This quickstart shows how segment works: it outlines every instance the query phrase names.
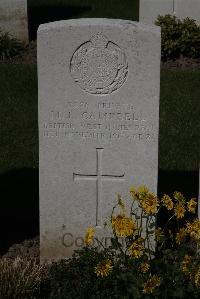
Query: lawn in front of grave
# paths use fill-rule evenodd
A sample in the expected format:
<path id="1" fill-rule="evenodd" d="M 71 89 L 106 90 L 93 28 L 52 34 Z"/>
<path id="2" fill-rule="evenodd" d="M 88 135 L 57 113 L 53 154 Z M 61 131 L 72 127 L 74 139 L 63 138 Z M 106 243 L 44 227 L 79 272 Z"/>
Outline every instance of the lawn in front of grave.
<path id="1" fill-rule="evenodd" d="M 200 146 L 200 124 L 199 120 L 200 102 L 200 91 L 199 87 L 200 75 L 200 70 L 174 70 L 176 71 L 163 70 L 161 73 L 161 84 L 160 107 L 159 155 L 159 168 L 163 170 L 184 170 L 182 171 L 198 170 L 198 163 L 200 160 L 200 154 L 199 150 Z"/>
<path id="2" fill-rule="evenodd" d="M 11 65 L 1 64 L 0 67 L 0 125 L 0 134 L 1 138 L 0 149 L 0 172 L 2 173 L 14 168 L 33 168 L 38 167 L 38 137 L 37 114 L 37 74 L 35 65 Z"/>

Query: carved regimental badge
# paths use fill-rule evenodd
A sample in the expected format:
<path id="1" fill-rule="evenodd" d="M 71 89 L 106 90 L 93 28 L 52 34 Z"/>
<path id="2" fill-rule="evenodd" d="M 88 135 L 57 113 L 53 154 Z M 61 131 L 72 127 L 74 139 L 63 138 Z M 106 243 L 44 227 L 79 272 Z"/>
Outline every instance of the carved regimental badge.
<path id="1" fill-rule="evenodd" d="M 128 65 L 125 54 L 122 51 L 117 45 L 110 41 L 109 41 L 107 37 L 101 33 L 98 33 L 92 37 L 91 40 L 81 45 L 74 53 L 71 60 L 70 67 L 71 74 L 75 81 L 81 88 L 89 93 L 94 94 L 109 94 L 118 89 L 122 86 L 126 79 L 128 72 Z"/>

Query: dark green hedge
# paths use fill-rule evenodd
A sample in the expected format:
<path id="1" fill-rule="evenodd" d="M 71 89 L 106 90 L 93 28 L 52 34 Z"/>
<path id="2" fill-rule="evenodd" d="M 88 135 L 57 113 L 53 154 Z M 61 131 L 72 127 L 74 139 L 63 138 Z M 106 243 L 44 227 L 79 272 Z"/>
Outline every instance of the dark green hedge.
<path id="1" fill-rule="evenodd" d="M 194 20 L 188 18 L 181 20 L 174 16 L 170 15 L 163 16 L 159 16 L 155 23 L 156 25 L 161 26 L 162 34 L 162 58 L 163 60 L 180 58 L 181 56 L 195 59 L 200 57 L 200 25 Z"/>
<path id="2" fill-rule="evenodd" d="M 13 57 L 21 53 L 22 50 L 24 50 L 23 44 L 20 41 L 13 37 L 7 32 L 3 32 L 0 27 L 0 61 L 4 61 Z"/>

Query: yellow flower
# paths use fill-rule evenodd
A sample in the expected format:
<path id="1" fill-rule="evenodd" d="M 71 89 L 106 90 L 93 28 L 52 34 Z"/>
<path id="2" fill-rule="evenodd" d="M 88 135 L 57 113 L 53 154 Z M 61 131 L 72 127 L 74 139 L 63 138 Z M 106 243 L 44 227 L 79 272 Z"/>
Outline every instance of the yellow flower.
<path id="1" fill-rule="evenodd" d="M 93 239 L 95 231 L 96 230 L 92 227 L 89 227 L 87 230 L 85 237 L 85 240 L 84 241 L 86 246 L 88 246 L 92 244 Z"/>
<path id="2" fill-rule="evenodd" d="M 161 280 L 158 276 L 154 275 L 151 277 L 150 277 L 144 285 L 143 292 L 147 294 L 148 294 L 152 293 L 154 289 L 160 285 Z"/>
<path id="3" fill-rule="evenodd" d="M 138 238 L 137 240 L 133 242 L 129 248 L 128 247 L 129 255 L 133 258 L 140 258 L 143 254 L 143 252 L 145 248 L 143 244 L 141 243 L 144 243 L 144 239 L 142 238 Z"/>
<path id="4" fill-rule="evenodd" d="M 194 213 L 195 213 L 196 208 L 197 204 L 197 202 L 193 197 L 187 204 L 188 210 L 189 212 Z"/>
<path id="5" fill-rule="evenodd" d="M 195 219 L 192 223 L 188 222 L 186 225 L 186 231 L 189 233 L 190 237 L 194 239 L 195 241 L 200 242 L 200 221 L 199 219 Z"/>
<path id="6" fill-rule="evenodd" d="M 199 289 L 200 285 L 200 266 L 195 274 L 194 280 L 195 284 Z"/>
<path id="7" fill-rule="evenodd" d="M 99 277 L 99 276 L 103 278 L 103 277 L 107 277 L 109 275 L 113 268 L 111 260 L 108 259 L 104 261 L 97 264 L 97 266 L 95 268 L 95 272 L 98 277 Z"/>
<path id="8" fill-rule="evenodd" d="M 157 213 L 157 207 L 159 206 L 157 197 L 152 193 L 149 193 L 147 197 L 141 200 L 141 203 L 140 201 L 141 206 L 145 213 L 149 215 L 149 214 L 153 214 Z"/>
<path id="9" fill-rule="evenodd" d="M 186 230 L 184 229 L 186 228 L 181 228 L 177 234 L 176 235 L 176 242 L 179 246 L 180 245 L 182 241 L 183 241 L 187 234 Z"/>
<path id="10" fill-rule="evenodd" d="M 163 229 L 159 227 L 155 229 L 155 236 L 157 241 L 159 241 L 163 238 L 161 237 L 164 237 L 163 231 L 161 230 Z"/>
<path id="11" fill-rule="evenodd" d="M 185 256 L 182 262 L 182 271 L 185 273 L 183 274 L 189 275 L 190 273 L 189 267 L 192 257 L 188 255 L 185 255 Z"/>
<path id="12" fill-rule="evenodd" d="M 142 263 L 139 268 L 142 273 L 147 273 L 149 271 L 150 267 L 149 263 Z"/>
<path id="13" fill-rule="evenodd" d="M 133 198 L 139 200 L 143 199 L 149 194 L 149 190 L 146 186 L 142 185 L 138 187 L 140 188 L 136 189 L 133 185 L 130 189 L 130 192 Z"/>
<path id="14" fill-rule="evenodd" d="M 141 208 L 143 209 L 146 214 L 153 214 L 157 213 L 157 207 L 159 206 L 158 201 L 158 199 L 154 193 L 151 193 L 147 187 L 143 185 L 142 185 L 137 188 L 136 190 L 134 187 L 131 187 L 130 192 L 134 199 L 137 199 L 139 203 Z"/>
<path id="15" fill-rule="evenodd" d="M 175 191 L 173 195 L 176 200 L 180 203 L 180 202 L 184 203 L 185 201 L 185 199 L 182 193 L 177 191 Z"/>
<path id="16" fill-rule="evenodd" d="M 145 196 L 149 193 L 149 189 L 144 185 L 141 185 L 140 187 L 139 185 L 138 192 L 139 193 L 144 196 Z"/>
<path id="17" fill-rule="evenodd" d="M 163 198 L 162 196 L 162 201 L 164 205 L 168 210 L 172 210 L 173 208 L 173 201 L 172 200 L 168 195 L 164 194 Z"/>
<path id="18" fill-rule="evenodd" d="M 115 217 L 113 215 L 112 220 L 112 226 L 114 231 L 118 237 L 127 237 L 132 235 L 135 234 L 137 227 L 137 226 L 136 222 L 132 219 L 128 217 L 127 218 L 124 214 L 120 214 Z"/>
<path id="19" fill-rule="evenodd" d="M 135 195 L 137 191 L 136 190 L 134 186 L 131 186 L 130 191 L 130 193 L 133 197 Z"/>
<path id="20" fill-rule="evenodd" d="M 186 229 L 187 233 L 191 234 L 190 233 L 192 232 L 193 228 L 193 224 L 189 222 L 187 222 L 186 225 Z"/>
<path id="21" fill-rule="evenodd" d="M 181 203 L 177 203 L 175 206 L 175 214 L 177 219 L 180 219 L 184 217 L 186 211 L 184 205 Z"/>

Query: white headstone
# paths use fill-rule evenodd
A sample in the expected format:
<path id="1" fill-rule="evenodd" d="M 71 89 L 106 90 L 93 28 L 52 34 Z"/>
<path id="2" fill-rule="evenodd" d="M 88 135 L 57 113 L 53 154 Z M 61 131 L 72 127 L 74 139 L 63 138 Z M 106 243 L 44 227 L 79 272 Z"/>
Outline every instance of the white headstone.
<path id="1" fill-rule="evenodd" d="M 139 16 L 139 20 L 142 22 L 146 23 L 153 24 L 159 15 L 164 15 L 169 14 L 177 16 L 177 17 L 182 19 L 188 17 L 194 19 L 198 21 L 200 20 L 200 0 L 140 0 Z"/>
<path id="2" fill-rule="evenodd" d="M 27 11 L 27 0 L 0 0 L 0 29 L 11 34 L 15 37 L 25 42 L 29 41 L 28 40 L 28 32 Z"/>
<path id="3" fill-rule="evenodd" d="M 41 259 L 58 259 L 71 255 L 73 250 L 83 245 L 83 237 L 88 226 L 95 226 L 99 235 L 104 236 L 103 223 L 109 219 L 113 206 L 116 202 L 116 192 L 128 197 L 131 184 L 138 186 L 145 183 L 153 192 L 157 192 L 158 150 L 159 101 L 160 75 L 160 28 L 155 26 L 146 26 L 139 23 L 123 20 L 97 19 L 81 19 L 57 22 L 41 25 L 38 32 L 38 65 L 39 87 L 39 145 L 40 157 L 39 161 L 40 181 L 40 233 Z"/>
<path id="4" fill-rule="evenodd" d="M 188 17 L 194 19 L 198 21 L 200 21 L 200 0 L 174 0 L 175 2 L 175 15 L 180 18 L 184 18 Z"/>
<path id="5" fill-rule="evenodd" d="M 143 22 L 149 24 L 153 24 L 159 15 L 173 14 L 174 4 L 174 0 L 138 0 L 140 1 L 139 12 L 139 18 L 140 22 Z"/>

